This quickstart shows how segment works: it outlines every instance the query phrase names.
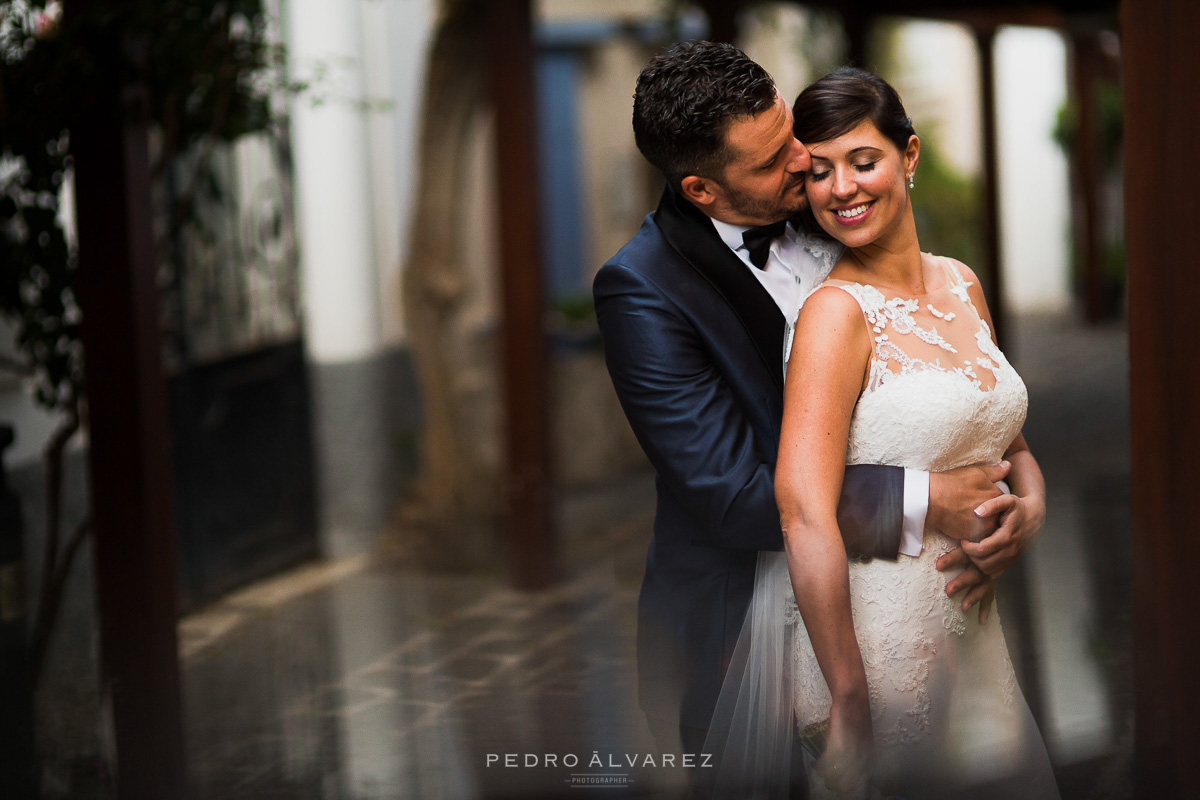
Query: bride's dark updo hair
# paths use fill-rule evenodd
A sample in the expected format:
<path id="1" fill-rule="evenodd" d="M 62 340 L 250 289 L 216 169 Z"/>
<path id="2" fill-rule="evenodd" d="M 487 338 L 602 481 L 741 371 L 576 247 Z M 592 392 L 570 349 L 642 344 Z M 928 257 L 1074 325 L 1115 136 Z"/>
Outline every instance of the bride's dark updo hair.
<path id="1" fill-rule="evenodd" d="M 842 67 L 821 77 L 801 92 L 793 107 L 793 131 L 796 138 L 806 146 L 834 139 L 849 132 L 864 120 L 870 120 L 880 132 L 903 153 L 915 131 L 896 90 L 878 75 L 856 67 Z M 810 209 L 806 206 L 798 213 L 798 222 L 810 233 L 827 237 L 814 218 Z"/>
<path id="2" fill-rule="evenodd" d="M 801 92 L 793 106 L 794 134 L 799 141 L 807 146 L 836 138 L 848 132 L 867 119 L 902 152 L 907 148 L 909 139 L 915 132 L 898 94 L 892 86 L 874 73 L 854 67 L 842 67 L 821 77 Z"/>

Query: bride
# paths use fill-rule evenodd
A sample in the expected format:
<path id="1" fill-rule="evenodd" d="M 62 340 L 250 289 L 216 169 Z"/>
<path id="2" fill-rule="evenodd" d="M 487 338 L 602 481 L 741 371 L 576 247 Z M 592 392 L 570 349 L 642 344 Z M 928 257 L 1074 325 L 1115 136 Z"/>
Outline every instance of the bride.
<path id="1" fill-rule="evenodd" d="M 844 67 L 816 81 L 799 96 L 794 107 L 795 134 L 810 150 L 813 165 L 807 177 L 810 222 L 846 248 L 825 282 L 808 298 L 797 320 L 789 363 L 775 487 L 786 554 L 761 554 L 754 599 L 721 696 L 706 749 L 720 757 L 714 794 L 735 797 L 783 796 L 795 725 L 806 745 L 822 739 L 823 753 L 810 771 L 815 796 L 828 789 L 840 797 L 898 795 L 907 798 L 1058 798 L 1044 746 L 1015 679 L 996 610 L 969 617 L 944 591 L 949 578 L 934 565 L 959 542 L 927 532 L 920 557 L 847 563 L 835 514 L 845 464 L 876 463 L 933 471 L 1009 460 L 1016 481 L 1005 501 L 1016 514 L 1024 496 L 1045 497 L 1041 475 L 1020 431 L 1028 402 L 1025 387 L 996 345 L 985 301 L 973 271 L 955 260 L 920 252 L 909 194 L 919 163 L 920 142 L 894 88 L 870 72 Z"/>

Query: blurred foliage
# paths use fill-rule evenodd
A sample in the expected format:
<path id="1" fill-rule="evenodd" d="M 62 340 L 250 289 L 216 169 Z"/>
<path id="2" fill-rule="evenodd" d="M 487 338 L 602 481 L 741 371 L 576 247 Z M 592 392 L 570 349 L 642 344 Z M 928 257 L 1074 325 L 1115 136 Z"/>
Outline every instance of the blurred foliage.
<path id="1" fill-rule="evenodd" d="M 571 294 L 557 298 L 552 302 L 550 310 L 555 314 L 559 315 L 565 320 L 573 322 L 582 322 L 594 319 L 595 315 L 594 301 L 591 292 L 583 292 L 576 294 Z"/>
<path id="2" fill-rule="evenodd" d="M 139 82 L 148 88 L 151 121 L 156 128 L 153 174 L 159 177 L 176 154 L 207 141 L 231 141 L 244 134 L 268 129 L 273 123 L 271 95 L 284 81 L 282 48 L 270 41 L 263 0 L 146 0 L 117 4 L 95 4 L 90 10 L 64 21 L 60 4 L 51 0 L 3 0 L 0 4 L 0 304 L 0 314 L 15 326 L 18 361 L 0 364 L 34 379 L 38 401 L 50 410 L 69 410 L 82 394 L 82 354 L 79 342 L 80 311 L 72 288 L 76 264 L 74 248 L 65 233 L 61 189 L 72 167 L 70 130 L 77 117 L 98 102 L 119 102 L 119 93 L 109 89 Z M 168 230 L 174 230 L 191 218 L 190 187 L 185 187 L 169 212 Z"/>
<path id="3" fill-rule="evenodd" d="M 1121 87 L 1115 81 L 1101 80 L 1094 87 L 1097 112 L 1101 159 L 1106 166 L 1116 164 L 1120 158 L 1123 139 L 1123 104 Z M 1069 157 L 1073 155 L 1078 131 L 1077 109 L 1069 102 L 1064 102 L 1058 110 L 1052 138 Z"/>
<path id="4" fill-rule="evenodd" d="M 940 154 L 936 140 L 930 136 L 922 136 L 919 166 L 911 194 L 914 216 L 922 249 L 927 252 L 953 257 L 977 270 L 985 271 L 983 232 L 983 199 L 981 182 L 975 177 L 964 175 L 950 166 Z"/>
<path id="5" fill-rule="evenodd" d="M 1120 169 L 1123 143 L 1123 102 L 1121 86 L 1115 80 L 1100 79 L 1094 86 L 1100 164 L 1106 181 L 1120 178 L 1114 172 Z M 1118 304 L 1126 272 L 1126 258 L 1123 229 L 1102 231 L 1101 270 L 1109 285 L 1107 289 L 1114 307 Z M 1077 140 L 1079 133 L 1078 110 L 1069 99 L 1059 107 L 1051 136 L 1072 163 L 1076 158 Z M 1076 245 L 1072 250 L 1072 268 L 1077 285 L 1081 280 L 1083 257 Z"/>

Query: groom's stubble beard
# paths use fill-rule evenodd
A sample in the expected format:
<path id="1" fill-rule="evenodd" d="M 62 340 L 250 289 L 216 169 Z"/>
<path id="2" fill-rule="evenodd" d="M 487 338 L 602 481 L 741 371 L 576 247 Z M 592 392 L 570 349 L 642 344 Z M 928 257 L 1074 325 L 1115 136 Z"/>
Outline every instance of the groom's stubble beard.
<path id="1" fill-rule="evenodd" d="M 788 196 L 796 185 L 804 182 L 804 173 L 798 173 L 791 176 L 791 179 L 779 197 L 769 200 L 753 198 L 741 192 L 725 187 L 727 201 L 732 209 L 741 215 L 763 220 L 768 223 L 790 219 L 808 205 L 806 194 L 802 192 L 794 201 L 789 200 Z"/>

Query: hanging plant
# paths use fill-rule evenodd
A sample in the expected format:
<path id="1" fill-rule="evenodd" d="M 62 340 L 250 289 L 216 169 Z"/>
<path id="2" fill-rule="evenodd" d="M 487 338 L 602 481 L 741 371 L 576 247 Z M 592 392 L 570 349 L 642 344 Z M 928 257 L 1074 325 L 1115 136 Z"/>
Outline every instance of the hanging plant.
<path id="1" fill-rule="evenodd" d="M 70 566 L 90 527 L 87 519 L 64 538 L 61 529 L 63 459 L 67 446 L 86 421 L 80 334 L 81 314 L 74 292 L 77 259 L 70 231 L 69 185 L 72 166 L 70 129 L 77 115 L 97 95 L 100 81 L 137 82 L 147 87 L 151 103 L 153 176 L 161 177 L 174 158 L 187 151 L 194 160 L 191 184 L 177 188 L 158 232 L 161 261 L 167 264 L 168 244 L 181 228 L 197 223 L 192 199 L 211 177 L 208 160 L 215 142 L 230 142 L 246 134 L 272 131 L 278 122 L 271 102 L 280 89 L 296 91 L 306 87 L 286 81 L 283 48 L 272 40 L 270 18 L 262 0 L 152 0 L 100 6 L 65 20 L 58 0 L 3 0 L 0 4 L 0 315 L 14 330 L 15 353 L 0 357 L 0 367 L 31 384 L 38 404 L 61 418 L 44 451 L 47 515 L 39 597 L 31 633 L 31 670 L 35 684 L 41 673 L 46 650 Z"/>

